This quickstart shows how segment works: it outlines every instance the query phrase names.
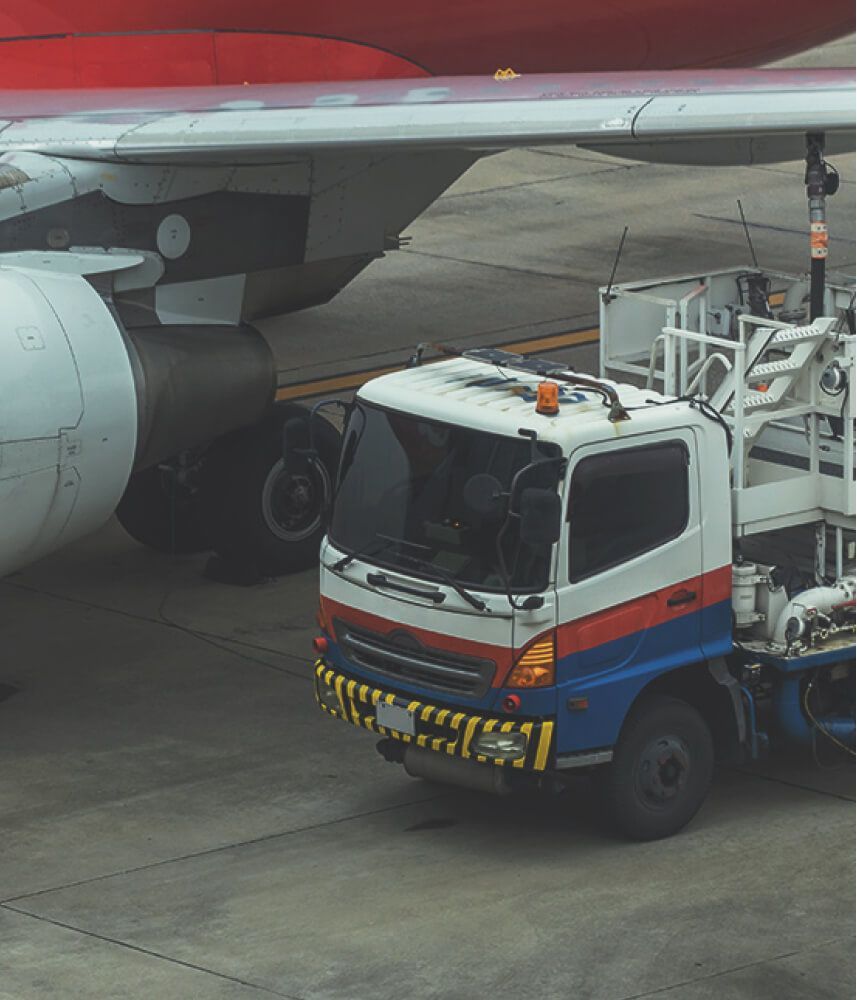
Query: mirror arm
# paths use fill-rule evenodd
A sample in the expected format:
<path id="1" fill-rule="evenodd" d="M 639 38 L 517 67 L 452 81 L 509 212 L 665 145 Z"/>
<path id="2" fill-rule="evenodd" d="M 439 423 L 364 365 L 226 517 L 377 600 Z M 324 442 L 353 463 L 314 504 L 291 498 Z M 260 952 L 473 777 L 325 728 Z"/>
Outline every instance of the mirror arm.
<path id="1" fill-rule="evenodd" d="M 567 465 L 564 455 L 549 457 L 544 457 L 532 462 L 518 471 L 513 478 L 508 492 L 509 500 L 509 513 L 519 516 L 519 512 L 513 510 L 513 501 L 519 480 L 523 475 L 530 472 L 539 466 L 554 463 L 559 463 L 558 474 L 558 481 L 564 476 Z"/>
<path id="2" fill-rule="evenodd" d="M 502 575 L 508 603 L 515 610 L 534 610 L 543 605 L 544 599 L 536 595 L 530 595 L 521 603 L 516 602 L 511 590 L 511 581 L 502 551 L 502 541 L 508 530 L 512 517 L 520 518 L 520 512 L 513 509 L 513 500 L 520 478 L 542 464 L 559 463 L 558 479 L 562 480 L 568 463 L 563 455 L 550 457 L 542 457 L 519 470 L 513 478 L 508 492 L 509 504 L 506 518 L 497 535 L 495 546 L 498 565 Z M 525 428 L 520 428 L 518 433 L 531 439 L 533 449 L 535 450 L 537 438 L 536 432 Z"/>
<path id="3" fill-rule="evenodd" d="M 346 423 L 351 410 L 353 407 L 353 400 L 349 403 L 339 399 L 325 399 L 314 405 L 309 412 L 309 428 L 310 448 L 314 458 L 318 453 L 315 443 L 314 424 L 315 417 L 322 409 L 330 407 L 336 407 L 342 410 Z"/>
<path id="4" fill-rule="evenodd" d="M 507 599 L 510 606 L 513 610 L 523 610 L 523 606 L 518 604 L 515 600 L 511 588 L 511 581 L 502 551 L 502 542 L 507 532 L 512 517 L 520 516 L 509 509 L 503 525 L 497 535 L 495 543 L 495 548 L 498 565 L 502 575 L 504 587 Z"/>

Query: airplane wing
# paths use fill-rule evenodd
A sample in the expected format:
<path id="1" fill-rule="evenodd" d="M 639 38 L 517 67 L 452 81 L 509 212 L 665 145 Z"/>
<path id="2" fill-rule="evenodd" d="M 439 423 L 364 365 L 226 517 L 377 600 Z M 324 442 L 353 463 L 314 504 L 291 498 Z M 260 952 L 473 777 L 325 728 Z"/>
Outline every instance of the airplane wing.
<path id="1" fill-rule="evenodd" d="M 27 151 L 79 159 L 169 164 L 268 163 L 323 153 L 413 152 L 454 148 L 477 152 L 524 146 L 570 143 L 639 159 L 660 159 L 694 163 L 750 163 L 803 157 L 807 132 L 825 132 L 829 152 L 853 148 L 855 121 L 855 77 L 852 69 L 803 69 L 795 70 L 720 70 L 515 76 L 510 69 L 493 78 L 469 77 L 250 86 L 94 91 L 0 91 L 0 152 Z"/>
<path id="2" fill-rule="evenodd" d="M 568 143 L 635 158 L 697 163 L 745 163 L 804 157 L 807 132 L 825 132 L 827 153 L 853 145 L 855 123 L 853 70 L 790 71 L 696 71 L 641 73 L 474 77 L 172 89 L 0 91 L 0 401 L 9 403 L 0 497 L 4 518 L 14 525 L 12 550 L 0 551 L 0 572 L 6 572 L 94 528 L 109 516 L 125 489 L 137 538 L 175 540 L 175 505 L 162 503 L 162 468 L 176 469 L 175 481 L 194 485 L 200 447 L 218 492 L 220 537 L 205 540 L 255 566 L 293 566 L 318 547 L 313 538 L 280 524 L 265 491 L 289 491 L 276 468 L 234 465 L 243 456 L 281 454 L 282 435 L 268 436 L 257 416 L 268 410 L 278 363 L 255 323 L 327 301 L 373 261 L 401 245 L 402 231 L 482 155 L 510 147 Z M 316 516 L 310 489 L 302 487 L 296 503 L 300 518 Z M 203 522 L 202 507 L 182 507 L 189 521 Z M 268 527 L 262 536 L 255 526 L 263 511 Z M 293 532 L 299 540 L 286 546 L 282 532 Z M 135 468 L 143 478 L 126 485 Z"/>

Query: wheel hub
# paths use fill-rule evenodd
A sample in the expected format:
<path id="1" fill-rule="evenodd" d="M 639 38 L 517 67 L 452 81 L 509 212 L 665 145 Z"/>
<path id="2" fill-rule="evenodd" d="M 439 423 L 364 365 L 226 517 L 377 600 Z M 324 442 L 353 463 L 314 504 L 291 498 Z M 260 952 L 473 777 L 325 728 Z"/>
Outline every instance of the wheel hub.
<path id="1" fill-rule="evenodd" d="M 329 485 L 326 470 L 319 463 L 313 463 L 305 472 L 295 473 L 286 470 L 283 461 L 279 460 L 271 469 L 265 482 L 262 494 L 262 513 L 268 529 L 275 535 L 285 541 L 294 542 L 312 535 L 320 524 L 322 502 Z"/>
<path id="2" fill-rule="evenodd" d="M 666 736 L 658 739 L 649 744 L 641 755 L 636 777 L 638 789 L 645 800 L 650 804 L 656 806 L 666 804 L 680 794 L 686 786 L 690 764 L 688 750 L 683 740 L 674 736 Z"/>

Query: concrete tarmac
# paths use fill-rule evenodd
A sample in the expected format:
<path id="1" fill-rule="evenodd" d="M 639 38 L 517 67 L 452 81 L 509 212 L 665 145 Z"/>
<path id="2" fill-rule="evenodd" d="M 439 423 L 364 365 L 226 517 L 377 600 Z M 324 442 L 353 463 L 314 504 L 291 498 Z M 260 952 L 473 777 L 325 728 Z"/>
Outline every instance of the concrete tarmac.
<path id="1" fill-rule="evenodd" d="M 497 800 L 416 782 L 374 753 L 372 736 L 321 714 L 312 699 L 310 646 L 317 597 L 314 571 L 242 589 L 204 579 L 205 557 L 166 557 L 140 548 L 113 522 L 96 535 L 0 582 L 0 999 L 241 1000 L 269 996 L 305 1000 L 514 997 L 601 1000 L 843 999 L 854 996 L 854 769 L 819 770 L 802 758 L 774 757 L 750 768 L 719 768 L 711 797 L 686 831 L 669 841 L 630 845 L 607 832 L 583 782 L 566 793 Z M 730 265 L 748 257 L 734 202 L 742 196 L 759 258 L 768 265 L 803 271 L 807 241 L 801 165 L 703 172 L 630 164 L 564 150 L 512 153 L 483 162 L 413 227 L 413 247 L 374 265 L 337 302 L 271 328 L 295 379 L 383 363 L 426 337 L 508 340 L 591 325 L 623 224 L 631 226 L 622 280 Z M 831 208 L 834 267 L 854 268 L 854 160 L 837 157 L 844 183 Z M 840 44 L 804 57 L 818 64 L 854 63 L 850 46 Z M 568 354 L 583 369 L 592 347 Z"/>

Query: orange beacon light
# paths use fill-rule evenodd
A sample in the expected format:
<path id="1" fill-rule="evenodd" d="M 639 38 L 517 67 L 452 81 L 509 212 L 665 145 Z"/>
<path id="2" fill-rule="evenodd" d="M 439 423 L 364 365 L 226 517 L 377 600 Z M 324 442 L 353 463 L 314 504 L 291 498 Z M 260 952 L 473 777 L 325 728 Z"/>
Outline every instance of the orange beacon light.
<path id="1" fill-rule="evenodd" d="M 545 415 L 556 415 L 559 410 L 559 388 L 556 383 L 548 381 L 543 381 L 538 385 L 537 394 L 536 412 Z"/>

